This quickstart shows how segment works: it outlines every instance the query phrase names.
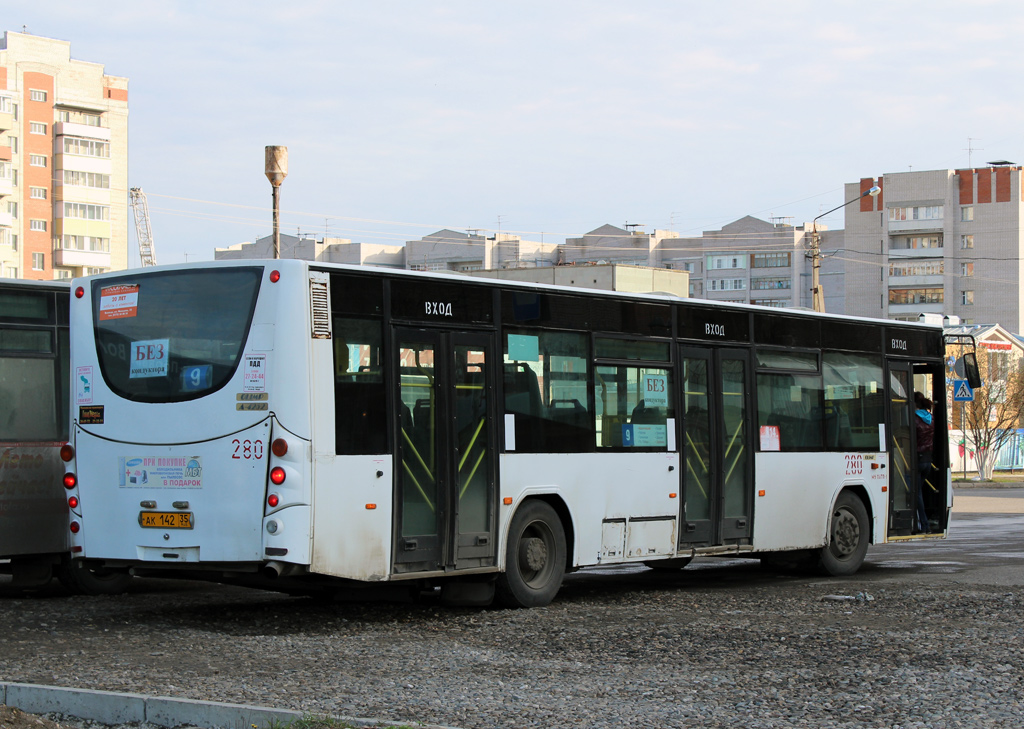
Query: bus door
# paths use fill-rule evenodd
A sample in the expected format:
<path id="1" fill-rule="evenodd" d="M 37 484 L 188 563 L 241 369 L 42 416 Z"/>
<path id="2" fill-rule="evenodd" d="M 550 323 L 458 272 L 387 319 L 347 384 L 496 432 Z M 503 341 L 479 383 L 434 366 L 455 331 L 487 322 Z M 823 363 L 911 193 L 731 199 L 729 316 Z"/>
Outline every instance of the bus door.
<path id="1" fill-rule="evenodd" d="M 753 473 L 751 378 L 749 356 L 745 350 L 696 348 L 682 346 L 680 350 L 681 375 L 682 451 L 680 548 L 748 543 L 752 535 Z"/>
<path id="2" fill-rule="evenodd" d="M 494 421 L 495 365 L 493 334 L 419 329 L 396 328 L 394 334 L 398 393 L 394 403 L 397 411 L 394 571 L 400 572 L 448 571 L 497 565 L 496 510 L 497 485 Z"/>
<path id="3" fill-rule="evenodd" d="M 913 378 L 910 364 L 889 362 L 889 428 L 888 444 L 890 455 L 890 503 L 889 526 L 890 534 L 908 534 L 912 532 L 916 494 L 917 470 L 913 423 Z"/>

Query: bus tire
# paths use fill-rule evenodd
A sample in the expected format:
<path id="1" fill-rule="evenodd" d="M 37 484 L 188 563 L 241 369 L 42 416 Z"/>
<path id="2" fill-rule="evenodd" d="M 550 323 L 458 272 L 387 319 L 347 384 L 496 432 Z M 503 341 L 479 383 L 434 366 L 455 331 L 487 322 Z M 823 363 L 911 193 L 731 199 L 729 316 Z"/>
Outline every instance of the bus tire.
<path id="1" fill-rule="evenodd" d="M 820 551 L 820 568 L 824 573 L 834 576 L 847 576 L 856 573 L 863 563 L 869 544 L 869 522 L 867 510 L 863 502 L 859 497 L 848 491 L 843 491 L 837 499 L 830 518 L 828 543 Z"/>
<path id="2" fill-rule="evenodd" d="M 499 604 L 506 607 L 539 607 L 548 605 L 559 591 L 565 572 L 567 548 L 564 529 L 555 510 L 543 501 L 532 499 L 526 501 L 518 510 L 512 520 L 507 540 L 505 572 L 498 577 L 496 588 L 496 594 Z"/>
<path id="3" fill-rule="evenodd" d="M 132 577 L 128 573 L 100 568 L 90 568 L 86 566 L 79 560 L 65 560 L 57 570 L 58 579 L 65 588 L 71 591 L 87 595 L 111 595 L 124 593 Z"/>

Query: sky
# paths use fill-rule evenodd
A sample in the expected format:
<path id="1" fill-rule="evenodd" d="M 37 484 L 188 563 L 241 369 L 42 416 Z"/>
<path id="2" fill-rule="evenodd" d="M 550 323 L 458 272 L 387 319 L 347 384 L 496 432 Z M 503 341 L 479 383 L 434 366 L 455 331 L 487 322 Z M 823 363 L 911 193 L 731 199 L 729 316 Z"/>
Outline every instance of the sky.
<path id="1" fill-rule="evenodd" d="M 659 0 L 386 1 L 309 0 L 188 2 L 183 0 L 1 0 L 2 29 L 70 41 L 72 58 L 104 64 L 106 73 L 129 78 L 129 184 L 147 195 L 158 262 L 212 260 L 214 250 L 271 234 L 271 187 L 263 172 L 266 145 L 288 147 L 288 176 L 281 189 L 281 233 L 348 238 L 357 242 L 399 244 L 444 228 L 521 234 L 525 239 L 559 243 L 608 223 L 696 236 L 747 215 L 801 224 L 845 202 L 843 184 L 891 172 L 982 166 L 993 159 L 1024 163 L 1024 3 L 1009 1 L 826 2 L 801 0 L 699 2 Z M 134 227 L 130 225 L 130 266 L 139 262 Z M 832 229 L 843 227 L 842 211 L 821 218 Z"/>

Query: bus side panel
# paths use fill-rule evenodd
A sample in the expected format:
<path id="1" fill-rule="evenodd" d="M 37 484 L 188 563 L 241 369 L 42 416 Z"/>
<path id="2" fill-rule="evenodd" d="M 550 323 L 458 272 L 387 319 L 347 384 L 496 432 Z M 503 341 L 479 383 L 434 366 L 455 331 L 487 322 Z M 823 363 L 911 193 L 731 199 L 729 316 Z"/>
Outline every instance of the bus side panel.
<path id="1" fill-rule="evenodd" d="M 391 563 L 392 503 L 392 458 L 388 455 L 364 456 L 318 456 L 315 463 L 312 571 L 316 573 L 367 581 L 380 581 L 388 578 Z"/>
<path id="2" fill-rule="evenodd" d="M 30 554 L 63 553 L 69 550 L 69 534 L 67 526 L 68 505 L 61 481 L 65 470 L 59 456 L 60 444 L 25 443 L 0 444 L 0 558 Z"/>
<path id="3" fill-rule="evenodd" d="M 887 454 L 799 453 L 760 452 L 755 457 L 757 480 L 753 546 L 758 551 L 768 551 L 823 547 L 827 541 L 830 510 L 840 489 L 845 485 L 861 484 L 871 497 L 870 509 L 874 519 L 872 532 L 878 542 L 884 532 L 887 493 L 883 490 L 888 484 L 886 464 Z M 872 462 L 880 467 L 871 469 Z"/>
<path id="4" fill-rule="evenodd" d="M 501 506 L 502 548 L 499 553 L 499 564 L 504 567 L 508 528 L 515 510 L 525 497 L 554 493 L 566 502 L 573 521 L 575 546 L 569 545 L 574 556 L 573 564 L 578 567 L 625 560 L 626 538 L 631 532 L 628 526 L 621 532 L 623 540 L 618 557 L 609 557 L 604 541 L 606 520 L 654 519 L 672 523 L 664 529 L 638 527 L 632 531 L 642 534 L 643 543 L 636 543 L 631 551 L 641 550 L 647 555 L 670 556 L 675 553 L 679 504 L 679 459 L 677 453 L 534 454 L 506 453 L 501 456 L 501 498 L 512 497 L 512 506 Z"/>

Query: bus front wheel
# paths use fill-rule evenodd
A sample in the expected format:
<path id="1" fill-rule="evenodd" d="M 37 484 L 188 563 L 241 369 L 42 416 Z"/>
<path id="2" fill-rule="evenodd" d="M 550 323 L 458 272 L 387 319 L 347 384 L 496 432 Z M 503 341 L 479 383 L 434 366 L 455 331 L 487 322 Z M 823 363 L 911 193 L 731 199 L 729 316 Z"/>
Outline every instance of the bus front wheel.
<path id="1" fill-rule="evenodd" d="M 869 538 L 869 522 L 867 510 L 862 500 L 851 492 L 846 491 L 840 494 L 834 506 L 830 523 L 828 544 L 820 551 L 820 566 L 824 573 L 835 576 L 847 576 L 856 573 L 863 563 L 868 548 Z"/>
<path id="2" fill-rule="evenodd" d="M 556 512 L 550 505 L 542 501 L 533 499 L 525 502 L 513 517 L 508 534 L 505 571 L 499 577 L 496 590 L 499 603 L 506 607 L 540 607 L 551 603 L 561 585 L 566 565 L 566 542 L 564 529 Z"/>

